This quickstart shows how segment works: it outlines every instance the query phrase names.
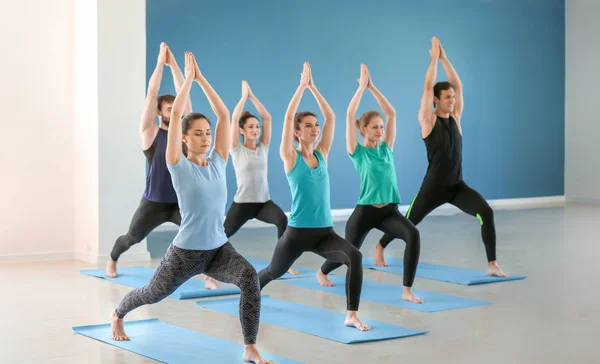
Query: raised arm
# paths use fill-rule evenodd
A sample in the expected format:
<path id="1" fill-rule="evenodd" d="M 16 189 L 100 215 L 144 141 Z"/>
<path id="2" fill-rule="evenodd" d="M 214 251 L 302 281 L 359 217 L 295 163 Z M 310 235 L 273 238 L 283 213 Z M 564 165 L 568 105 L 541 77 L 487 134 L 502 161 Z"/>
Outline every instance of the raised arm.
<path id="1" fill-rule="evenodd" d="M 392 105 L 387 99 L 374 85 L 367 68 L 368 82 L 368 89 L 370 90 L 386 117 L 384 141 L 389 147 L 392 151 L 393 149 L 396 137 L 396 112 Z"/>
<path id="2" fill-rule="evenodd" d="M 439 49 L 440 47 L 440 54 L 439 58 L 447 76 L 450 83 L 454 86 L 455 96 L 455 101 L 453 114 L 457 122 L 460 123 L 460 119 L 462 114 L 463 108 L 463 90 L 462 83 L 457 73 L 448 59 L 442 46 L 440 42 Z"/>
<path id="3" fill-rule="evenodd" d="M 248 86 L 246 81 L 242 81 L 242 94 L 241 98 L 236 106 L 233 111 L 231 119 L 231 149 L 234 149 L 239 143 L 240 136 L 239 129 L 239 123 L 238 123 L 244 108 L 246 100 L 247 100 L 249 91 Z"/>
<path id="4" fill-rule="evenodd" d="M 419 111 L 418 118 L 421 128 L 421 134 L 422 138 L 426 138 L 430 134 L 433 129 L 435 119 L 433 111 L 434 94 L 433 89 L 436 81 L 437 73 L 437 64 L 439 57 L 439 40 L 435 36 L 432 40 L 432 46 L 430 50 L 430 55 L 431 57 L 429 66 L 426 75 L 420 109 Z"/>
<path id="5" fill-rule="evenodd" d="M 191 87 L 195 76 L 195 69 L 191 53 L 187 52 L 185 54 L 185 69 L 186 77 L 184 82 L 174 101 L 171 113 L 171 120 L 169 124 L 166 153 L 166 162 L 172 165 L 177 164 L 182 154 L 182 119 L 185 107 L 189 100 Z"/>
<path id="6" fill-rule="evenodd" d="M 358 80 L 359 85 L 348 107 L 346 115 L 346 145 L 348 153 L 352 155 L 354 153 L 358 143 L 356 132 L 357 130 L 356 120 L 356 115 L 362 96 L 368 85 L 368 79 L 366 65 L 361 65 L 360 76 Z"/>
<path id="7" fill-rule="evenodd" d="M 158 127 L 156 120 L 158 105 L 158 101 L 157 101 L 165 63 L 166 62 L 167 48 L 165 43 L 161 43 L 160 50 L 156 66 L 149 81 L 146 99 L 141 119 L 140 130 L 142 145 L 142 150 L 146 150 L 151 147 L 158 132 Z"/>
<path id="8" fill-rule="evenodd" d="M 175 57 L 167 45 L 166 65 L 170 67 L 174 83 L 176 93 L 179 93 L 184 81 L 184 76 L 176 61 Z M 190 98 L 184 109 L 183 115 L 186 115 L 192 112 L 191 98 Z"/>
<path id="9" fill-rule="evenodd" d="M 312 72 L 309 65 L 310 82 L 309 80 L 309 88 L 316 99 L 320 109 L 324 117 L 324 124 L 320 141 L 316 145 L 315 149 L 319 151 L 323 156 L 326 161 L 333 142 L 335 129 L 335 114 L 325 99 L 318 90 L 313 81 Z"/>
<path id="10" fill-rule="evenodd" d="M 254 94 L 248 85 L 248 96 L 249 100 L 253 103 L 263 121 L 262 132 L 261 137 L 261 141 L 267 148 L 269 145 L 271 140 L 272 132 L 272 119 L 270 114 L 266 108 Z"/>
<path id="11" fill-rule="evenodd" d="M 293 145 L 294 129 L 294 118 L 300 103 L 303 93 L 308 86 L 310 78 L 310 70 L 307 62 L 305 62 L 301 76 L 300 83 L 289 104 L 285 114 L 284 123 L 282 130 L 282 138 L 280 146 L 280 156 L 284 164 L 285 171 L 288 172 L 294 166 L 296 158 L 296 152 Z"/>
<path id="12" fill-rule="evenodd" d="M 215 128 L 215 138 L 214 151 L 216 152 L 227 162 L 230 150 L 231 144 L 230 119 L 230 114 L 227 108 L 219 96 L 206 79 L 200 72 L 196 61 L 193 55 L 191 55 L 195 69 L 195 79 L 201 87 L 207 97 L 213 111 L 217 117 L 217 122 Z"/>

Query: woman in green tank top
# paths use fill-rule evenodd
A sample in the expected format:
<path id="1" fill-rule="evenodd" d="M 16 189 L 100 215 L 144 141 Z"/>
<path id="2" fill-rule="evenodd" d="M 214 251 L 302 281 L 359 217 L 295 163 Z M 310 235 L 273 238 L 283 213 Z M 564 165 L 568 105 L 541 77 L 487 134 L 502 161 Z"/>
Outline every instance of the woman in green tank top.
<path id="1" fill-rule="evenodd" d="M 362 285 L 362 256 L 359 250 L 334 232 L 330 207 L 330 190 L 327 159 L 333 141 L 335 126 L 335 115 L 325 99 L 320 93 L 313 82 L 310 66 L 305 62 L 300 84 L 287 109 L 284 121 L 280 151 L 292 195 L 292 205 L 287 227 L 283 235 L 278 241 L 269 266 L 258 273 L 261 289 L 271 281 L 282 276 L 304 252 L 312 252 L 321 256 L 328 260 L 348 267 L 346 275 L 347 313 L 344 324 L 365 331 L 370 330 L 369 326 L 363 323 L 357 316 Z M 296 113 L 303 94 L 308 88 L 315 97 L 325 120 L 321 139 L 317 142 L 321 130 L 315 114 L 307 111 Z M 317 276 L 320 284 L 331 286 L 331 282 L 320 271 Z M 293 144 L 294 138 L 298 143 L 298 149 Z M 328 282 L 320 280 L 324 277 Z"/>
<path id="2" fill-rule="evenodd" d="M 360 192 L 357 204 L 346 225 L 345 238 L 353 245 L 359 249 L 368 233 L 374 228 L 407 242 L 404 256 L 403 299 L 415 303 L 424 302 L 411 291 L 415 277 L 420 251 L 420 236 L 415 226 L 397 210 L 400 199 L 393 157 L 393 150 L 396 134 L 396 119 L 395 110 L 386 98 L 373 84 L 366 66 L 362 64 L 358 88 L 347 110 L 346 148 L 360 178 Z M 372 93 L 386 116 L 386 129 L 379 111 L 367 111 L 357 121 L 355 117 L 363 92 L 368 89 Z M 341 265 L 328 259 L 321 267 L 321 272 L 326 275 Z M 357 127 L 364 138 L 364 145 L 358 143 L 356 133 Z"/>

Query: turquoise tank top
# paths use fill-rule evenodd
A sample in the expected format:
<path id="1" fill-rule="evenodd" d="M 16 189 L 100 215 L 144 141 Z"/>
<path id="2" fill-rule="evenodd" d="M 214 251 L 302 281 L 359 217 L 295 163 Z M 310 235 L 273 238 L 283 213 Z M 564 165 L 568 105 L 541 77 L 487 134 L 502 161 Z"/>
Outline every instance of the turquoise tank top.
<path id="1" fill-rule="evenodd" d="M 291 214 L 288 220 L 288 225 L 297 228 L 320 228 L 333 226 L 330 204 L 330 182 L 326 163 L 321 153 L 315 150 L 314 154 L 317 158 L 318 164 L 315 168 L 311 168 L 307 165 L 299 151 L 297 151 L 297 158 L 294 167 L 286 174 L 292 195 L 292 199 Z"/>

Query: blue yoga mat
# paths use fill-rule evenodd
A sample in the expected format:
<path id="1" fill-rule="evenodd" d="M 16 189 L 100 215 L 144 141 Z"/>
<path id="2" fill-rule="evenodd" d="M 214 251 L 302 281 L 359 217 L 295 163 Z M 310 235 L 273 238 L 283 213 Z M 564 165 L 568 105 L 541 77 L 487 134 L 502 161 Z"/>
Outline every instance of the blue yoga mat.
<path id="1" fill-rule="evenodd" d="M 420 262 L 417 269 L 416 276 L 422 278 L 436 280 L 464 285 L 473 285 L 524 279 L 528 277 L 525 276 L 516 276 L 502 277 L 488 276 L 486 272 L 462 268 L 452 267 L 428 263 L 422 263 Z M 369 258 L 363 259 L 363 268 L 366 268 L 393 273 L 402 274 L 404 268 L 402 259 L 386 257 L 386 261 L 389 267 L 379 267 L 375 265 L 373 258 Z"/>
<path id="2" fill-rule="evenodd" d="M 171 364 L 180 363 L 244 363 L 241 357 L 244 350 L 243 345 L 238 344 L 172 325 L 164 323 L 155 318 L 146 320 L 132 321 L 125 321 L 125 330 L 131 341 L 113 341 L 110 324 L 72 327 L 75 332 L 88 337 L 138 354 L 155 360 Z M 262 351 L 263 356 L 278 363 L 294 364 L 299 362 L 279 357 Z"/>
<path id="3" fill-rule="evenodd" d="M 105 278 L 105 270 L 80 270 L 81 273 L 92 276 L 105 279 L 109 281 L 135 288 L 140 288 L 149 283 L 155 271 L 154 269 L 148 268 L 141 266 L 133 266 L 135 267 L 118 268 L 118 278 Z M 239 294 L 240 292 L 239 288 L 234 286 L 223 286 L 219 289 L 209 290 L 204 288 L 205 282 L 202 280 L 192 278 L 179 287 L 176 291 L 172 293 L 169 297 L 176 299 L 184 299 L 199 298 Z"/>
<path id="4" fill-rule="evenodd" d="M 279 280 L 288 279 L 314 277 L 316 276 L 316 271 L 305 268 L 299 267 L 294 267 L 297 271 L 301 272 L 299 274 L 295 275 L 290 274 L 286 272 L 283 276 L 279 278 Z M 265 268 L 269 265 L 269 261 L 249 257 L 245 257 L 254 267 L 257 272 Z"/>
<path id="5" fill-rule="evenodd" d="M 492 304 L 489 302 L 469 299 L 437 293 L 422 291 L 414 289 L 413 292 L 425 301 L 421 304 L 417 304 L 411 303 L 402 299 L 402 287 L 393 285 L 364 280 L 361 295 L 361 301 L 370 301 L 382 304 L 424 312 L 433 312 L 464 308 Z M 345 277 L 339 276 L 334 276 L 329 279 L 334 283 L 334 287 L 323 287 L 318 284 L 316 280 L 294 280 L 284 281 L 284 283 L 306 288 L 325 292 L 346 297 L 345 288 Z"/>
<path id="6" fill-rule="evenodd" d="M 363 322 L 371 327 L 371 331 L 361 331 L 353 327 L 344 326 L 345 313 L 337 312 L 276 299 L 263 294 L 261 305 L 261 322 L 267 323 L 313 335 L 323 338 L 347 344 L 384 340 L 425 334 L 428 331 L 419 331 L 378 321 L 362 318 Z M 234 315 L 239 315 L 239 297 L 221 299 L 198 301 L 197 305 L 206 308 Z"/>

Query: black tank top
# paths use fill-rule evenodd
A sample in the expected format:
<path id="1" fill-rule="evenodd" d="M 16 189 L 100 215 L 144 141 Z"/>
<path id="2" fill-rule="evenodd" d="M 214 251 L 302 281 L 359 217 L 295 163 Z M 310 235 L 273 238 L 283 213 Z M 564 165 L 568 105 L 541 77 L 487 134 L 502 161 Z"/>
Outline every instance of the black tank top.
<path id="1" fill-rule="evenodd" d="M 425 179 L 429 184 L 444 185 L 453 185 L 462 182 L 462 138 L 457 124 L 453 117 L 445 118 L 437 116 L 434 127 L 430 134 L 424 140 L 427 151 L 429 164 Z"/>

